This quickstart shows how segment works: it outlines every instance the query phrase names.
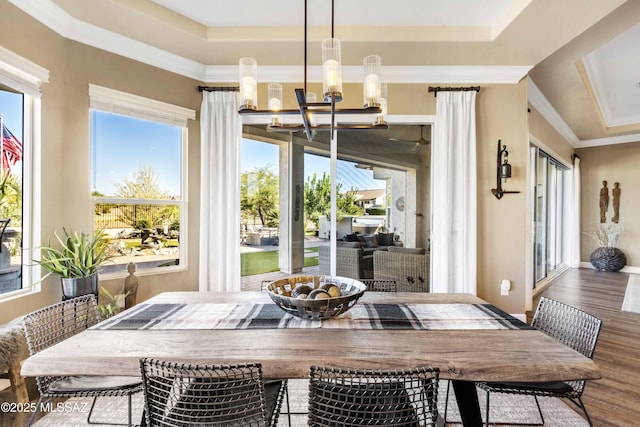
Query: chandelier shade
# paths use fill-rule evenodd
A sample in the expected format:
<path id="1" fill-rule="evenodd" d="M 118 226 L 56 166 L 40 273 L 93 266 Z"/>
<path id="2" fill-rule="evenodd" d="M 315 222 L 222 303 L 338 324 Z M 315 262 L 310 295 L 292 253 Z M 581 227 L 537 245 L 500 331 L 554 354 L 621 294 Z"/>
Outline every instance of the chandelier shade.
<path id="1" fill-rule="evenodd" d="M 380 107 L 381 89 L 381 58 L 377 55 L 371 55 L 364 58 L 364 72 L 363 95 L 364 100 L 363 104 L 365 108 L 370 107 Z"/>
<path id="2" fill-rule="evenodd" d="M 239 62 L 240 82 L 240 110 L 256 110 L 258 105 L 257 100 L 257 61 L 251 58 L 241 58 Z"/>

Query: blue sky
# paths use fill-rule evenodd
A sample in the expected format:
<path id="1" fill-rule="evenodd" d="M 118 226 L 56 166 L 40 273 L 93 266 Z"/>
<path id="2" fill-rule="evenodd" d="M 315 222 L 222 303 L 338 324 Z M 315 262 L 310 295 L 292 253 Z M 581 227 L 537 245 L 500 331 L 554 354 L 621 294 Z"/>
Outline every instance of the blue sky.
<path id="1" fill-rule="evenodd" d="M 242 154 L 242 171 L 249 171 L 269 165 L 274 172 L 278 174 L 278 145 L 243 139 Z M 385 181 L 373 179 L 372 171 L 355 168 L 355 163 L 339 160 L 337 166 L 338 180 L 342 185 L 342 190 L 348 190 L 352 188 L 363 189 L 380 189 L 385 188 Z M 330 158 L 316 155 L 306 154 L 304 156 L 305 179 L 311 176 L 315 173 L 320 176 L 325 173 L 329 174 L 330 168 Z"/>
<path id="2" fill-rule="evenodd" d="M 92 111 L 93 129 L 92 137 L 96 142 L 92 161 L 96 164 L 92 178 L 96 190 L 107 196 L 113 196 L 116 190 L 114 183 L 121 183 L 126 178 L 131 179 L 132 174 L 144 166 L 153 166 L 156 172 L 158 187 L 172 195 L 179 195 L 181 183 L 181 127 L 142 120 L 132 119 L 114 114 Z"/>
<path id="3" fill-rule="evenodd" d="M 0 90 L 0 112 L 3 116 L 4 124 L 14 135 L 18 140 L 22 141 L 22 136 L 23 132 L 22 125 L 22 95 Z"/>
<path id="4" fill-rule="evenodd" d="M 2 90 L 0 90 L 0 113 L 3 117 L 4 126 L 8 128 L 11 133 L 21 142 L 23 141 L 23 125 L 22 120 L 23 100 L 22 95 Z M 21 170 L 21 162 L 19 162 L 10 169 L 18 176 L 22 177 Z M 19 174 L 15 171 L 20 171 Z"/>

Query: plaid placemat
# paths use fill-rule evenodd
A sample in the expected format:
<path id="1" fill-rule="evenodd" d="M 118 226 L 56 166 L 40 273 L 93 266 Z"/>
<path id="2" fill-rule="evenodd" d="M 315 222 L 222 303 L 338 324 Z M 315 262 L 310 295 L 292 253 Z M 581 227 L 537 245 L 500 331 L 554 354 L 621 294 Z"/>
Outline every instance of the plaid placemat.
<path id="1" fill-rule="evenodd" d="M 95 325 L 92 329 L 116 329 L 125 330 L 148 329 L 183 330 L 222 329 L 265 329 L 288 328 L 337 328 L 360 329 L 409 329 L 432 330 L 471 329 L 530 329 L 528 325 L 505 312 L 489 304 L 381 304 L 359 303 L 339 317 L 327 320 L 313 320 L 303 319 L 287 313 L 274 304 L 233 304 L 193 303 L 191 304 L 140 304 L 116 317 L 107 320 Z"/>

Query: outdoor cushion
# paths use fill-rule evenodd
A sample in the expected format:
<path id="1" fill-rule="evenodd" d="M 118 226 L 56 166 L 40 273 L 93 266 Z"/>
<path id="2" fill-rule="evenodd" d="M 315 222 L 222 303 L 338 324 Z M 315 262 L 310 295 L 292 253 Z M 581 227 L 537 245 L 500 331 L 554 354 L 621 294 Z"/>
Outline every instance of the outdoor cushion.
<path id="1" fill-rule="evenodd" d="M 365 235 L 364 238 L 366 245 L 367 248 L 377 248 L 378 246 L 378 241 L 375 235 Z"/>
<path id="2" fill-rule="evenodd" d="M 375 236 L 377 236 L 378 244 L 381 246 L 392 246 L 394 245 L 393 241 L 394 237 L 394 233 L 392 232 L 390 233 L 379 233 Z"/>
<path id="3" fill-rule="evenodd" d="M 426 253 L 426 250 L 423 248 L 412 248 L 398 247 L 392 246 L 388 248 L 389 253 L 390 252 L 402 253 L 411 254 L 418 254 L 422 255 Z"/>
<path id="4" fill-rule="evenodd" d="M 352 233 L 344 236 L 344 241 L 351 242 L 359 242 L 358 236 L 356 233 Z"/>
<path id="5" fill-rule="evenodd" d="M 361 246 L 359 242 L 345 241 L 339 241 L 335 244 L 340 247 L 360 248 Z"/>
<path id="6" fill-rule="evenodd" d="M 108 390 L 134 387 L 141 384 L 141 380 L 139 377 L 119 376 L 70 376 L 63 377 L 55 381 L 49 386 L 49 390 L 56 393 L 73 392 L 88 390 L 94 391 L 97 390 Z"/>

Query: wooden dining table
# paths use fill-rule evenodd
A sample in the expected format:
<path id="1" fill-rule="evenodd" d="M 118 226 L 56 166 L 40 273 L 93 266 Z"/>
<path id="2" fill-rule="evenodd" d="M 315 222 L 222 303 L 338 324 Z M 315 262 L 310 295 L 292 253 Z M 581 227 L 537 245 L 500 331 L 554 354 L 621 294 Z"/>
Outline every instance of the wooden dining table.
<path id="1" fill-rule="evenodd" d="M 209 326 L 207 322 L 214 322 L 202 309 L 219 310 L 224 307 L 262 304 L 266 307 L 272 303 L 267 292 L 167 292 L 158 295 L 98 325 L 28 358 L 22 366 L 22 374 L 27 377 L 46 375 L 139 375 L 139 358 L 152 357 L 190 363 L 226 364 L 251 361 L 261 363 L 265 378 L 307 379 L 311 365 L 329 365 L 342 368 L 361 369 L 408 369 L 424 366 L 439 367 L 441 378 L 452 380 L 464 426 L 482 426 L 475 385 L 476 381 L 544 381 L 588 379 L 600 379 L 599 369 L 593 361 L 541 332 L 526 326 L 518 327 L 517 319 L 499 319 L 495 324 L 512 322 L 506 328 L 486 326 L 470 317 L 456 328 L 454 317 L 425 328 L 358 328 L 328 320 L 327 327 L 246 328 Z M 355 312 L 358 305 L 407 305 L 436 312 L 478 307 L 490 313 L 501 311 L 471 294 L 387 293 L 366 292 L 351 311 Z M 136 319 L 132 310 L 150 311 L 154 308 L 181 307 L 164 320 L 165 326 L 161 322 Z"/>

